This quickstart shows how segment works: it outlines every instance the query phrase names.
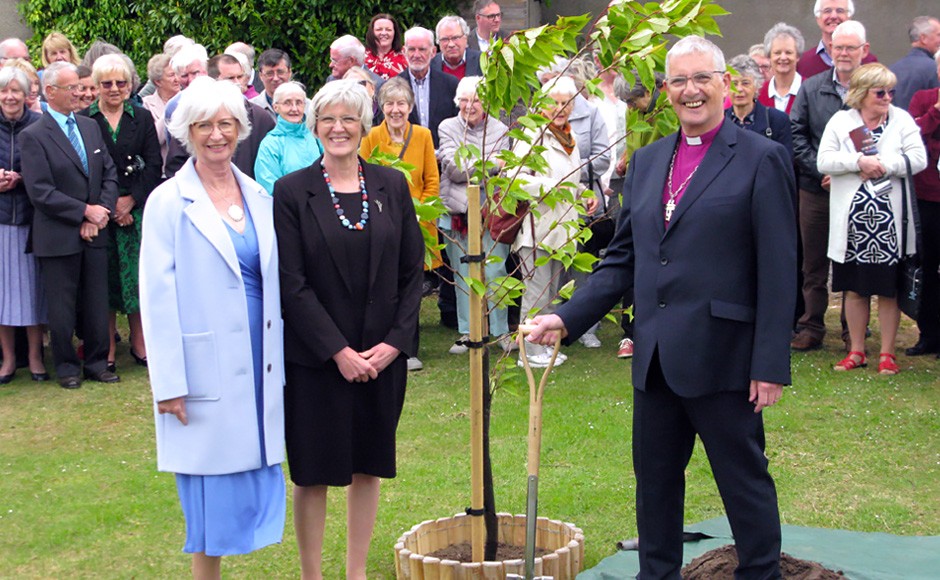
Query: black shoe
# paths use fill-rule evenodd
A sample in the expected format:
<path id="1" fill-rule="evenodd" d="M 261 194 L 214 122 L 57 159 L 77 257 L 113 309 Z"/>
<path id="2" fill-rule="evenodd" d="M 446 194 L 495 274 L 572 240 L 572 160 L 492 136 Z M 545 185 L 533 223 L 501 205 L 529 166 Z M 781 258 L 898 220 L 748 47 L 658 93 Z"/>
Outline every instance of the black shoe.
<path id="1" fill-rule="evenodd" d="M 133 359 L 135 360 L 136 364 L 145 367 L 147 367 L 148 362 L 146 357 L 141 357 L 136 354 L 132 347 L 129 351 Z"/>
<path id="2" fill-rule="evenodd" d="M 108 361 L 106 366 L 106 370 L 112 373 L 116 373 L 116 363 L 111 361 Z"/>
<path id="3" fill-rule="evenodd" d="M 934 354 L 940 352 L 936 344 L 927 342 L 921 339 L 914 346 L 905 349 L 905 356 L 919 356 L 927 354 Z"/>
<path id="4" fill-rule="evenodd" d="M 31 372 L 31 377 L 33 381 L 38 382 L 42 382 L 49 381 L 51 378 L 48 372 L 43 372 L 39 373 Z"/>
<path id="5" fill-rule="evenodd" d="M 81 384 L 80 378 L 76 376 L 70 376 L 66 377 L 59 377 L 58 381 L 61 387 L 67 389 L 75 389 L 80 388 Z"/>
<path id="6" fill-rule="evenodd" d="M 13 372 L 7 375 L 0 375 L 0 385 L 11 383 L 14 378 L 16 373 L 15 370 Z"/>
<path id="7" fill-rule="evenodd" d="M 85 379 L 103 383 L 116 383 L 120 381 L 120 377 L 112 371 L 108 370 L 104 370 L 97 374 L 85 372 Z"/>

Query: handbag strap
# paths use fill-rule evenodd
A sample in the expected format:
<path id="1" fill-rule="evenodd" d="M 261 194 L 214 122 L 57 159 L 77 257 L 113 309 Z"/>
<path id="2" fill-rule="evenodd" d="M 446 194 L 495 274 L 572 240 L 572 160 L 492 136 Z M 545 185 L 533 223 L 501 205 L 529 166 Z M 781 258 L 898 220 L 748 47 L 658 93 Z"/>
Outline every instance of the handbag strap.
<path id="1" fill-rule="evenodd" d="M 409 122 L 409 130 L 407 135 L 402 146 L 402 148 L 398 156 L 399 160 L 402 160 L 409 145 L 413 132 L 413 128 L 414 124 Z"/>
<path id="2" fill-rule="evenodd" d="M 917 221 L 916 208 L 912 194 L 914 187 L 910 160 L 906 154 L 901 153 L 906 165 L 906 177 L 901 179 L 902 189 L 902 215 L 901 256 L 906 256 L 907 246 L 908 224 L 909 223 L 908 208 L 910 206 L 912 212 L 914 212 L 915 230 L 915 234 Z M 919 250 L 916 246 L 920 243 L 915 238 L 915 253 L 919 255 Z"/>

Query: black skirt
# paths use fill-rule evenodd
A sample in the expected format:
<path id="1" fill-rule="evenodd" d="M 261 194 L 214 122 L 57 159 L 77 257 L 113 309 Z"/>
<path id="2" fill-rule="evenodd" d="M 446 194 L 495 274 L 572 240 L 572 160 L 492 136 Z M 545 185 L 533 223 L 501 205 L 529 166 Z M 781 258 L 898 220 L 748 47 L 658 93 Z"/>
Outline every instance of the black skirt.
<path id="1" fill-rule="evenodd" d="M 894 216 L 888 196 L 871 194 L 863 185 L 854 195 L 850 209 L 847 236 L 847 249 L 844 263 L 833 262 L 832 292 L 851 291 L 863 296 L 878 296 L 893 298 L 897 293 L 898 267 L 898 239 Z"/>

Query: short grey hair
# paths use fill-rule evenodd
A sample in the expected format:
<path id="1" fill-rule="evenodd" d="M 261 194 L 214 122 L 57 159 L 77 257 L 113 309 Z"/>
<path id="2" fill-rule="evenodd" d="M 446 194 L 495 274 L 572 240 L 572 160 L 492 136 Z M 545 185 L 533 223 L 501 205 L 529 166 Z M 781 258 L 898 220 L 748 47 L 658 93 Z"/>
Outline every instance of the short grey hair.
<path id="1" fill-rule="evenodd" d="M 306 100 L 306 92 L 304 86 L 300 83 L 296 81 L 287 81 L 278 86 L 273 95 L 273 102 L 278 103 L 290 94 L 295 94 L 299 93 Z"/>
<path id="2" fill-rule="evenodd" d="M 402 77 L 393 77 L 385 82 L 379 90 L 378 97 L 378 103 L 380 107 L 386 102 L 392 99 L 399 98 L 404 98 L 412 108 L 415 103 L 415 97 L 410 83 Z"/>
<path id="3" fill-rule="evenodd" d="M 759 91 L 763 85 L 764 79 L 763 75 L 760 70 L 759 65 L 748 55 L 741 54 L 736 56 L 729 60 L 728 65 L 736 71 L 739 76 L 748 76 L 753 80 L 756 90 Z"/>
<path id="4" fill-rule="evenodd" d="M 574 80 L 568 76 L 558 76 L 548 82 L 544 89 L 544 94 L 551 96 L 552 95 L 560 95 L 569 97 L 573 97 L 579 92 Z"/>
<path id="5" fill-rule="evenodd" d="M 117 72 L 121 73 L 124 79 L 130 83 L 134 79 L 131 70 L 127 63 L 121 55 L 113 54 L 108 54 L 100 57 L 96 60 L 92 68 L 92 78 L 94 83 L 98 84 L 103 76 Z"/>
<path id="6" fill-rule="evenodd" d="M 363 65 L 365 58 L 365 47 L 359 39 L 351 35 L 344 35 L 333 41 L 330 46 L 330 50 L 337 50 L 344 58 L 352 58 L 359 66 Z"/>
<path id="7" fill-rule="evenodd" d="M 232 115 L 238 123 L 238 142 L 242 141 L 248 137 L 251 131 L 245 107 L 245 100 L 240 90 L 234 83 L 227 81 L 218 81 L 207 76 L 200 76 L 193 80 L 185 91 L 181 92 L 178 104 L 167 127 L 171 135 L 182 143 L 189 154 L 193 155 L 194 149 L 190 135 L 190 128 L 192 124 L 211 119 L 223 109 Z"/>
<path id="8" fill-rule="evenodd" d="M 0 43 L 0 58 L 7 58 L 6 53 L 8 48 L 15 46 L 19 48 L 23 48 L 28 56 L 29 52 L 28 48 L 24 41 L 20 39 L 15 37 L 11 37 L 4 40 Z"/>
<path id="9" fill-rule="evenodd" d="M 914 18 L 909 28 L 909 38 L 912 43 L 918 41 L 921 35 L 928 34 L 935 23 L 938 23 L 938 18 L 927 16 L 919 16 Z"/>
<path id="10" fill-rule="evenodd" d="M 426 38 L 433 48 L 435 41 L 434 33 L 423 27 L 416 26 L 407 30 L 404 34 L 404 42 L 406 43 L 410 40 L 416 38 Z"/>
<path id="11" fill-rule="evenodd" d="M 255 55 L 255 48 L 244 42 L 239 41 L 229 45 L 224 52 L 231 55 L 241 54 L 246 58 L 250 69 L 254 67 Z"/>
<path id="12" fill-rule="evenodd" d="M 561 56 L 556 56 L 551 63 L 538 69 L 536 73 L 540 83 L 548 82 L 542 78 L 549 74 L 553 77 L 563 74 L 568 68 L 570 64 L 570 60 Z"/>
<path id="13" fill-rule="evenodd" d="M 666 76 L 670 77 L 670 61 L 672 57 L 693 54 L 701 54 L 712 55 L 714 70 L 723 71 L 726 69 L 724 54 L 719 47 L 710 41 L 700 36 L 695 35 L 691 35 L 683 38 L 676 43 L 668 52 L 666 56 L 665 66 Z"/>
<path id="14" fill-rule="evenodd" d="M 853 16 L 855 12 L 855 6 L 853 0 L 847 0 L 847 12 L 849 19 Z M 820 16 L 822 9 L 821 5 L 823 0 L 816 0 L 814 5 L 813 12 L 816 17 Z"/>
<path id="15" fill-rule="evenodd" d="M 189 65 L 198 60 L 204 69 L 207 65 L 208 59 L 206 48 L 199 44 L 191 44 L 193 45 L 183 46 L 180 50 L 175 53 L 171 59 L 171 67 L 178 73 L 185 70 Z"/>
<path id="16" fill-rule="evenodd" d="M 863 43 L 867 43 L 865 27 L 860 22 L 852 20 L 846 20 L 837 26 L 832 34 L 833 42 L 836 37 L 848 36 L 850 35 L 855 36 Z"/>
<path id="17" fill-rule="evenodd" d="M 165 69 L 170 63 L 171 56 L 165 53 L 158 53 L 151 57 L 148 62 L 147 69 L 148 76 L 151 81 L 160 81 L 163 77 Z"/>
<path id="18" fill-rule="evenodd" d="M 5 89 L 9 86 L 11 82 L 16 82 L 23 93 L 28 96 L 31 88 L 31 84 L 28 75 L 22 70 L 18 68 L 10 66 L 0 67 L 0 90 Z"/>
<path id="19" fill-rule="evenodd" d="M 371 129 L 373 116 L 372 101 L 364 87 L 352 80 L 340 79 L 325 84 L 314 96 L 308 109 L 308 117 L 307 124 L 309 129 L 315 134 L 317 121 L 320 115 L 320 111 L 326 107 L 333 105 L 339 105 L 344 106 L 358 113 L 363 136 Z"/>
<path id="20" fill-rule="evenodd" d="M 783 36 L 787 36 L 791 38 L 795 41 L 797 57 L 802 54 L 805 48 L 805 40 L 799 29 L 784 22 L 778 22 L 765 34 L 764 41 L 764 47 L 768 56 L 770 56 L 772 43 L 779 37 Z"/>
<path id="21" fill-rule="evenodd" d="M 471 98 L 478 95 L 477 94 L 478 89 L 483 80 L 483 77 L 477 76 L 467 76 L 462 79 L 459 82 L 456 89 L 454 102 L 459 106 L 460 99 L 465 98 Z"/>
<path id="22" fill-rule="evenodd" d="M 171 56 L 171 57 L 184 47 L 194 45 L 195 41 L 183 35 L 175 35 L 165 41 L 163 47 L 163 52 Z"/>
<path id="23" fill-rule="evenodd" d="M 47 87 L 56 85 L 62 72 L 69 69 L 77 74 L 77 66 L 67 62 L 54 62 L 45 68 L 41 81 L 42 81 L 42 92 L 45 93 Z"/>
<path id="24" fill-rule="evenodd" d="M 440 45 L 440 30 L 442 26 L 455 23 L 459 25 L 464 35 L 469 37 L 470 29 L 465 19 L 459 16 L 453 15 L 444 15 L 438 22 L 435 28 L 436 43 Z"/>

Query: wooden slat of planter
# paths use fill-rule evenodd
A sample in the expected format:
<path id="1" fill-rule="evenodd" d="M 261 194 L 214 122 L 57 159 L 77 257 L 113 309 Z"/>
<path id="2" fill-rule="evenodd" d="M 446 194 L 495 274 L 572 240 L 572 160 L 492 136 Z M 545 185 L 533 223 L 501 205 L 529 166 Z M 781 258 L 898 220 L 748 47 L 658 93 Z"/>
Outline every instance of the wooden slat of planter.
<path id="1" fill-rule="evenodd" d="M 403 579 L 411 579 L 410 557 L 413 553 L 406 548 L 399 551 L 396 563 L 396 566 L 399 570 L 401 574 L 398 578 Z"/>
<path id="2" fill-rule="evenodd" d="M 482 564 L 483 579 L 488 580 L 503 580 L 505 577 L 504 567 L 502 562 L 485 561 Z"/>
<path id="3" fill-rule="evenodd" d="M 558 580 L 569 580 L 565 577 L 559 576 L 559 560 L 558 555 L 554 553 L 542 555 L 542 562 L 543 566 L 542 571 L 542 575 L 546 575 Z"/>
<path id="4" fill-rule="evenodd" d="M 558 563 L 559 575 L 556 580 L 568 579 L 572 579 L 576 576 L 578 571 L 571 569 L 571 558 L 570 549 L 566 547 L 563 547 L 556 550 L 555 554 L 558 556 Z"/>
<path id="5" fill-rule="evenodd" d="M 525 546 L 525 527 L 526 515 L 517 515 L 514 517 L 513 528 L 513 532 L 511 544 L 517 546 Z"/>
<path id="6" fill-rule="evenodd" d="M 436 524 L 434 528 L 433 539 L 434 548 L 431 550 L 433 551 L 449 546 L 449 529 L 453 524 L 451 518 L 442 518 L 437 520 Z"/>
<path id="7" fill-rule="evenodd" d="M 475 562 L 473 563 L 463 563 L 461 567 L 463 570 L 465 580 L 483 580 L 482 563 Z"/>
<path id="8" fill-rule="evenodd" d="M 409 565 L 411 573 L 411 580 L 424 580 L 423 567 L 422 563 L 424 556 L 414 553 L 409 556 Z"/>
<path id="9" fill-rule="evenodd" d="M 440 580 L 441 574 L 441 570 L 440 559 L 433 557 L 424 557 L 422 564 L 424 577 L 424 580 Z"/>
<path id="10" fill-rule="evenodd" d="M 445 559 L 441 561 L 441 573 L 440 580 L 463 580 L 463 576 L 461 567 L 458 561 Z"/>
<path id="11" fill-rule="evenodd" d="M 568 548 L 570 549 L 571 565 L 576 574 L 581 571 L 583 560 L 583 553 L 581 550 L 581 545 L 575 539 L 568 543 Z"/>
<path id="12" fill-rule="evenodd" d="M 514 519 L 511 513 L 497 513 L 498 525 L 498 540 L 507 543 L 512 543 L 513 533 L 513 525 Z"/>
<path id="13" fill-rule="evenodd" d="M 544 575 L 543 570 L 544 570 L 543 565 L 543 561 L 541 557 L 539 557 L 534 559 L 534 576 L 540 576 Z"/>
<path id="14" fill-rule="evenodd" d="M 522 559 L 516 559 L 514 560 L 508 560 L 503 562 L 504 568 L 506 574 L 513 574 L 524 575 L 525 567 L 524 568 L 525 561 Z"/>

